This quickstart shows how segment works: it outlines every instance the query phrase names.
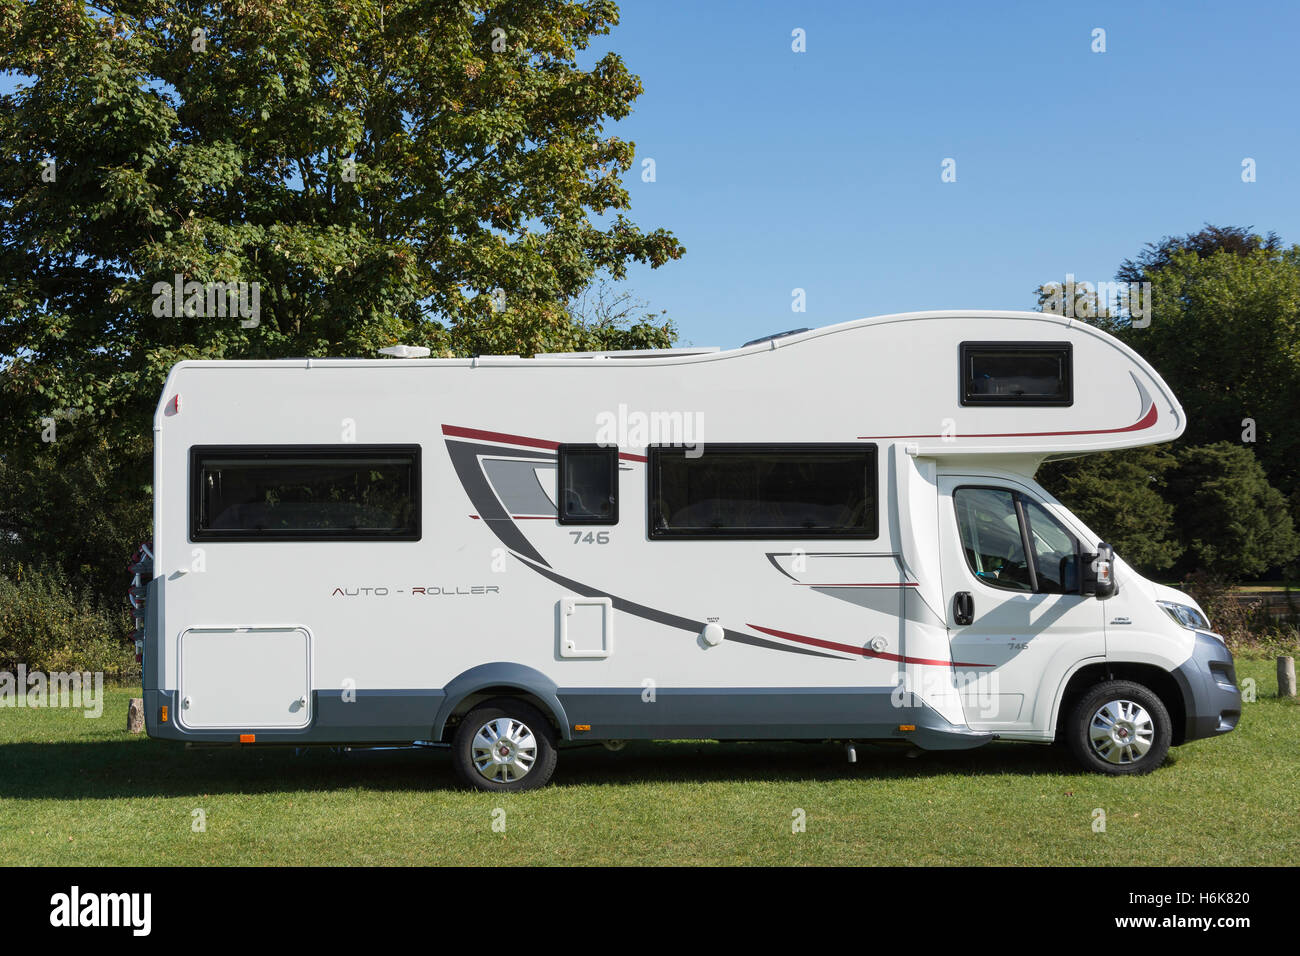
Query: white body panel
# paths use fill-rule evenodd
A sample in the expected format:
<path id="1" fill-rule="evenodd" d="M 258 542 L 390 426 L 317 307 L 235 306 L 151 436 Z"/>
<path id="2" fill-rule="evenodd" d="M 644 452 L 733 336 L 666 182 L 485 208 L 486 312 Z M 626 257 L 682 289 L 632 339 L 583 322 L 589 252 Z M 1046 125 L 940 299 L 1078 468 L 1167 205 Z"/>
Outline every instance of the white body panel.
<path id="1" fill-rule="evenodd" d="M 1111 337 L 1079 322 L 1035 313 L 921 313 L 858 321 L 731 351 L 665 357 L 185 362 L 172 369 L 156 415 L 154 634 L 147 667 L 161 700 L 202 686 L 204 727 L 307 728 L 320 715 L 285 708 L 295 688 L 291 663 L 305 649 L 309 689 L 322 703 L 365 695 L 442 694 L 475 669 L 509 663 L 541 675 L 562 692 L 569 726 L 583 721 L 590 694 L 615 692 L 644 700 L 647 689 L 692 695 L 692 713 L 708 714 L 708 694 L 889 691 L 902 683 L 951 726 L 1031 740 L 1050 740 L 1069 674 L 1123 646 L 1123 654 L 1170 670 L 1189 658 L 1191 639 L 1164 619 L 1139 577 L 1123 568 L 1120 593 L 1106 603 L 1089 598 L 1035 601 L 1016 631 L 1029 651 L 1007 653 L 1012 628 L 963 636 L 952 620 L 954 582 L 963 572 L 947 491 L 955 476 L 999 476 L 1042 501 L 1090 547 L 1096 537 L 1037 487 L 1030 477 L 1043 457 L 1163 442 L 1184 430 L 1183 410 L 1160 378 L 1144 361 Z M 877 446 L 878 536 L 872 540 L 650 540 L 646 528 L 646 435 L 620 444 L 620 522 L 607 527 L 570 527 L 555 521 L 555 444 L 595 442 L 601 412 L 679 412 L 700 417 L 703 443 L 863 443 Z M 189 452 L 193 445 L 420 445 L 421 538 L 417 541 L 195 543 L 189 539 Z M 1074 401 L 1070 408 L 963 407 L 958 403 L 958 345 L 964 341 L 1068 341 L 1073 349 Z M 235 636 L 203 647 L 203 672 L 191 667 L 195 628 L 284 628 L 273 652 L 265 645 L 268 686 L 250 690 L 239 682 L 263 665 Z M 964 702 L 956 660 L 999 670 L 998 707 L 976 716 Z M 709 721 L 663 721 L 653 692 L 642 711 L 621 705 L 622 731 L 643 718 L 648 728 L 698 728 Z M 801 715 L 772 717 L 772 734 L 822 736 L 831 723 Z M 1106 620 L 1127 615 L 1135 623 L 1107 647 Z M 215 687 L 255 702 L 212 708 Z M 701 630 L 706 622 L 721 624 L 727 639 L 711 644 Z M 476 498 L 453 454 L 489 492 Z M 980 594 L 977 608 L 1006 604 L 997 594 Z"/>

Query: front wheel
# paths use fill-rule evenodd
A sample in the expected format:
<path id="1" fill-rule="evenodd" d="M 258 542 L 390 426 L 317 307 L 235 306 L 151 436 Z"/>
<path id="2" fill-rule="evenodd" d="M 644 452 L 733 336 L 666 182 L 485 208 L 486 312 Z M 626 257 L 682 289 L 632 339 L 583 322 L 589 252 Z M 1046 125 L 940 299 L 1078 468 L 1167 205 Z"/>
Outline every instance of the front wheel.
<path id="1" fill-rule="evenodd" d="M 1071 713 L 1067 728 L 1067 742 L 1077 761 L 1087 769 L 1109 775 L 1137 775 L 1149 773 L 1164 762 L 1172 740 L 1172 725 L 1168 710 L 1158 696 L 1142 685 L 1130 681 L 1116 680 L 1099 684 L 1077 702 Z"/>
<path id="2" fill-rule="evenodd" d="M 532 706 L 508 697 L 483 703 L 464 717 L 454 736 L 452 746 L 453 766 L 461 780 L 475 789 L 497 792 L 524 791 L 544 786 L 552 776 L 558 757 L 553 730 L 544 716 Z"/>

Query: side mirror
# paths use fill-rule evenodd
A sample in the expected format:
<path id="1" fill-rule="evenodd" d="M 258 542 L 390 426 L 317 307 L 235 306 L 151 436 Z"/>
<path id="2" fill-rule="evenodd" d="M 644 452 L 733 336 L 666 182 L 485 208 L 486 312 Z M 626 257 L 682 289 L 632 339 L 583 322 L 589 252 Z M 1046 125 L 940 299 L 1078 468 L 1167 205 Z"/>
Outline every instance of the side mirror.
<path id="1" fill-rule="evenodd" d="M 1106 542 L 1098 542 L 1097 553 L 1084 556 L 1081 593 L 1094 596 L 1103 600 L 1112 596 L 1117 591 L 1113 573 L 1114 551 Z"/>
<path id="2" fill-rule="evenodd" d="M 1058 574 L 1063 593 L 1070 594 L 1082 594 L 1082 584 L 1079 576 L 1080 558 L 1079 554 L 1069 554 L 1060 559 Z"/>

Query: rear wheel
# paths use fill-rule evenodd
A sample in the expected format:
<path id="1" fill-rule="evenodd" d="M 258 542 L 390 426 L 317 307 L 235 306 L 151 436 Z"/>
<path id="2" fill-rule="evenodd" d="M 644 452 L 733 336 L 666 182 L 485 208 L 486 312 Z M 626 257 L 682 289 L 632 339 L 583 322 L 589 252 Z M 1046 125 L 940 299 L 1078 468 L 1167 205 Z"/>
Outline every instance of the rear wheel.
<path id="1" fill-rule="evenodd" d="M 452 744 L 453 765 L 460 779 L 469 786 L 483 791 L 506 792 L 529 790 L 544 786 L 552 776 L 557 760 L 554 732 L 550 724 L 538 710 L 526 703 L 508 698 L 490 700 L 476 707 L 463 719 L 454 736 Z"/>
<path id="2" fill-rule="evenodd" d="M 1109 775 L 1137 775 L 1149 773 L 1164 762 L 1171 743 L 1172 723 L 1167 709 L 1159 697 L 1144 686 L 1130 681 L 1116 680 L 1097 685 L 1077 702 L 1071 713 L 1067 729 L 1067 742 L 1075 758 L 1087 769 Z"/>

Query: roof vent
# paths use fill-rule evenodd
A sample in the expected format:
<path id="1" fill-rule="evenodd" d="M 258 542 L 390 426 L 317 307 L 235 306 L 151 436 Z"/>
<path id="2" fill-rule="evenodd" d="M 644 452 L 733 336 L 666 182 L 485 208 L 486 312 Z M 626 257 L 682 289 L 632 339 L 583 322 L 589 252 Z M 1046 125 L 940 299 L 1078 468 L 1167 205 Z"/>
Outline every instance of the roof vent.
<path id="1" fill-rule="evenodd" d="M 747 347 L 811 331 L 806 327 L 776 333 L 758 338 L 744 343 L 741 348 Z"/>
<path id="2" fill-rule="evenodd" d="M 399 358 L 427 358 L 431 353 L 429 347 L 403 345 L 399 344 L 393 346 L 385 347 L 378 350 L 379 354 Z"/>

